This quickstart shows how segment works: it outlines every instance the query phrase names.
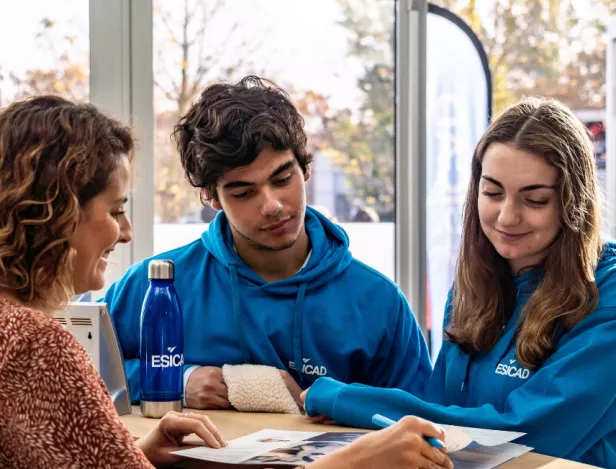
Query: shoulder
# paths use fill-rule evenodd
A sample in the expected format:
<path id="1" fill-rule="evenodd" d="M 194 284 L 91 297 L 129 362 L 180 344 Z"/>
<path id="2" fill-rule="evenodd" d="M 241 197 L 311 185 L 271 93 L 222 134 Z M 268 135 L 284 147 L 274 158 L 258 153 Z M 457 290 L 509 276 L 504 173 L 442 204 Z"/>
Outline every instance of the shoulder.
<path id="1" fill-rule="evenodd" d="M 172 260 L 176 266 L 177 270 L 182 272 L 196 265 L 196 260 L 201 259 L 205 256 L 206 252 L 200 239 L 198 239 L 186 245 L 152 256 L 132 265 L 126 272 L 124 276 L 116 283 L 123 284 L 142 281 L 145 287 L 147 283 L 147 271 L 150 261 L 157 260 Z"/>
<path id="2" fill-rule="evenodd" d="M 201 238 L 198 238 L 190 243 L 168 251 L 153 256 L 143 261 L 147 265 L 151 260 L 168 259 L 172 260 L 175 262 L 181 262 L 187 260 L 193 260 L 195 255 L 202 257 L 207 252 Z"/>
<path id="3" fill-rule="evenodd" d="M 1 336 L 6 339 L 24 346 L 28 344 L 51 343 L 66 342 L 74 339 L 70 333 L 55 319 L 38 310 L 24 306 L 19 305 L 11 301 L 0 299 L 0 326 Z"/>
<path id="4" fill-rule="evenodd" d="M 385 275 L 357 259 L 353 258 L 348 268 L 346 269 L 345 274 L 354 280 L 359 282 L 363 285 L 370 287 L 383 288 L 392 293 L 399 292 L 399 287 L 390 279 Z"/>
<path id="5" fill-rule="evenodd" d="M 353 258 L 347 269 L 337 279 L 343 282 L 345 288 L 341 289 L 341 293 L 347 295 L 351 294 L 356 297 L 361 301 L 368 301 L 372 303 L 376 302 L 393 307 L 401 302 L 406 302 L 404 295 L 397 284 L 380 272 L 358 260 Z"/>
<path id="6" fill-rule="evenodd" d="M 201 239 L 198 239 L 188 244 L 156 255 L 146 259 L 136 265 L 138 270 L 147 272 L 149 263 L 154 260 L 171 260 L 175 264 L 177 272 L 185 272 L 192 269 L 199 269 L 202 262 L 205 258 L 208 252 L 205 248 Z M 147 281 L 147 273 L 146 274 L 145 278 Z"/>
<path id="7" fill-rule="evenodd" d="M 70 375 L 78 369 L 88 368 L 91 364 L 88 355 L 72 334 L 54 318 L 38 310 L 13 304 L 7 305 L 0 299 L 0 327 L 2 338 L 13 345 L 13 347 L 7 347 L 6 351 L 13 354 L 30 370 L 29 374 L 35 376 L 38 369 L 49 375 L 47 367 L 53 365 L 55 377 L 64 374 Z"/>
<path id="8" fill-rule="evenodd" d="M 87 353 L 71 333 L 55 319 L 37 310 L 25 307 L 15 306 L 8 308 L 0 302 L 0 364 L 3 374 L 2 380 L 5 384 L 9 382 L 21 389 L 23 395 L 36 396 L 29 405 L 35 405 L 42 396 L 56 396 L 74 394 L 70 391 L 85 393 L 91 390 L 99 394 L 106 395 L 104 386 Z"/>

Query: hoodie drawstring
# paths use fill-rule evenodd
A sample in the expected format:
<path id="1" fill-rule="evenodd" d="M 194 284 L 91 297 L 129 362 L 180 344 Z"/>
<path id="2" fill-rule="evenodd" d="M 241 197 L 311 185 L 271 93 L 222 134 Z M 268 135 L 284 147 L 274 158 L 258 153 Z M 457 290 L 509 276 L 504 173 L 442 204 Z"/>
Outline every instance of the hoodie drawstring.
<path id="1" fill-rule="evenodd" d="M 302 341 L 303 319 L 304 300 L 306 289 L 306 283 L 302 283 L 299 288 L 296 300 L 294 316 L 293 347 L 293 354 L 295 365 L 295 367 L 299 377 L 299 384 L 303 389 L 303 382 L 302 367 L 303 363 L 302 356 Z"/>
<path id="2" fill-rule="evenodd" d="M 240 311 L 238 289 L 238 279 L 237 270 L 234 265 L 230 265 L 231 286 L 233 317 L 238 337 L 238 341 L 242 350 L 244 357 L 244 364 L 250 364 L 250 355 L 245 340 L 240 315 Z"/>

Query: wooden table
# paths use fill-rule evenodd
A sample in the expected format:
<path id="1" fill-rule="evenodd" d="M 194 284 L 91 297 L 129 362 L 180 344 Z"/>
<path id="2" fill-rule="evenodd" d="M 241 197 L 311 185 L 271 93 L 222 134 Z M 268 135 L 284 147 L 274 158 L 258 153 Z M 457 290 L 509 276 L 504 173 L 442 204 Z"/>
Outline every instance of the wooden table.
<path id="1" fill-rule="evenodd" d="M 326 425 L 311 424 L 302 416 L 278 414 L 252 413 L 242 413 L 235 411 L 207 411 L 191 410 L 191 412 L 207 414 L 228 441 L 266 428 L 273 429 L 301 431 L 350 431 L 349 427 L 341 427 Z M 533 469 L 537 468 L 552 469 L 586 469 L 595 467 L 574 462 L 533 453 L 528 453 L 503 465 L 498 469 Z M 133 406 L 131 414 L 120 417 L 134 437 L 141 437 L 156 425 L 157 420 L 143 417 L 138 406 Z M 182 463 L 181 467 L 198 469 L 203 468 L 222 467 L 224 466 L 214 466 L 207 462 L 187 459 L 186 463 Z M 257 467 L 255 466 L 248 466 L 226 465 L 225 467 Z M 354 431 L 367 431 L 365 430 L 351 429 Z"/>

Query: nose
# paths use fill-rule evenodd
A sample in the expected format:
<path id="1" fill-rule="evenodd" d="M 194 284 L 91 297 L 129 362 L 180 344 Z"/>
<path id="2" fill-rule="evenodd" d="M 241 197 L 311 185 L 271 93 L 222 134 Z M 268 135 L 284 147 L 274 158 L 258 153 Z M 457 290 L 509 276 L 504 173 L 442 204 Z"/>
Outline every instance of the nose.
<path id="1" fill-rule="evenodd" d="M 261 207 L 261 213 L 263 216 L 270 217 L 276 216 L 281 210 L 283 206 L 282 203 L 276 195 L 274 191 L 267 189 L 263 191 L 263 199 Z"/>
<path id="2" fill-rule="evenodd" d="M 132 226 L 130 220 L 125 216 L 121 218 L 120 225 L 120 233 L 118 243 L 122 243 L 125 244 L 131 242 L 132 238 Z"/>
<path id="3" fill-rule="evenodd" d="M 501 205 L 498 220 L 499 225 L 503 227 L 510 227 L 518 225 L 520 222 L 520 210 L 516 201 L 512 198 L 505 198 Z"/>

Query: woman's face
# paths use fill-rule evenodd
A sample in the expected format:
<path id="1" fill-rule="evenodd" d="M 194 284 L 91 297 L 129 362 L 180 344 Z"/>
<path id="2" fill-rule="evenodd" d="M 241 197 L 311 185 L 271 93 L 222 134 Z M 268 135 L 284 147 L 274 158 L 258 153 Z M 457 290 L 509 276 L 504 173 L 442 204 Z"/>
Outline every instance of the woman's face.
<path id="1" fill-rule="evenodd" d="M 106 190 L 100 193 L 88 202 L 83 208 L 80 221 L 75 232 L 69 240 L 70 245 L 75 249 L 76 253 L 74 260 L 74 293 L 78 294 L 103 288 L 105 281 L 105 273 L 108 263 L 108 257 L 118 243 L 129 243 L 132 238 L 132 231 L 131 224 L 124 211 L 124 206 L 128 198 L 130 183 L 130 164 L 128 158 L 124 156 L 120 160 L 117 167 L 110 176 L 110 183 Z"/>
<path id="2" fill-rule="evenodd" d="M 560 212 L 557 188 L 558 172 L 541 157 L 518 149 L 511 145 L 500 143 L 493 143 L 487 149 L 483 157 L 481 178 L 479 183 L 478 210 L 481 227 L 484 233 L 500 255 L 508 261 L 513 273 L 517 274 L 523 269 L 540 263 L 545 257 L 550 246 L 560 231 Z"/>

